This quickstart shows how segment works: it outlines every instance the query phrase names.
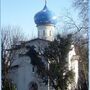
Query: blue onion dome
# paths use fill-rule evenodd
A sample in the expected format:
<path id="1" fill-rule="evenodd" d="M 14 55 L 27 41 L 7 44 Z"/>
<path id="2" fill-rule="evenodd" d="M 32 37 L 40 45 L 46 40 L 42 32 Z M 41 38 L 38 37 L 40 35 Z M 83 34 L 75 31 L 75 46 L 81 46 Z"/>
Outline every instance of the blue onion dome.
<path id="1" fill-rule="evenodd" d="M 51 24 L 55 25 L 57 21 L 57 18 L 55 14 L 47 8 L 46 4 L 43 9 L 44 10 L 42 10 L 39 12 L 34 16 L 34 20 L 38 27 L 39 24 L 40 25 Z"/>

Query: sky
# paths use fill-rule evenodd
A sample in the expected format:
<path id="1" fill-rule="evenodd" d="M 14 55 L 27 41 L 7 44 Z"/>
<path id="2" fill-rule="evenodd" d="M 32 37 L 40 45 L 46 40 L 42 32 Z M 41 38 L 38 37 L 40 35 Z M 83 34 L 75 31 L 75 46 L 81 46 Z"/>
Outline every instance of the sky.
<path id="1" fill-rule="evenodd" d="M 24 33 L 26 37 L 30 38 L 38 36 L 37 35 L 37 30 L 36 26 L 34 22 L 34 15 L 41 10 L 42 10 L 45 4 L 45 0 L 1 0 L 1 27 L 10 26 L 8 25 L 13 26 L 17 26 L 21 28 L 21 32 L 23 32 Z M 47 4 L 48 8 L 54 12 L 57 16 L 64 16 L 67 12 L 67 10 L 71 11 L 69 12 L 72 13 L 73 17 L 75 17 L 75 13 L 76 14 L 74 10 L 73 12 L 72 3 L 73 0 L 47 0 Z M 62 23 L 62 18 L 60 19 L 61 21 Z"/>

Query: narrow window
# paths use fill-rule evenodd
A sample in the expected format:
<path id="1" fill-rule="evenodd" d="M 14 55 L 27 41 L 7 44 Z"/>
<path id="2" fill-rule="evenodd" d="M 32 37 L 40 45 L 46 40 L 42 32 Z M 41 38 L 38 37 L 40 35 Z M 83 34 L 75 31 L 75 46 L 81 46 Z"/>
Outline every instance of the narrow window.
<path id="1" fill-rule="evenodd" d="M 43 36 L 45 36 L 45 30 L 43 30 Z"/>
<path id="2" fill-rule="evenodd" d="M 34 70 L 34 65 L 32 68 L 32 72 L 34 73 L 35 69 Z"/>
<path id="3" fill-rule="evenodd" d="M 51 35 L 51 30 L 50 32 L 50 37 Z"/>

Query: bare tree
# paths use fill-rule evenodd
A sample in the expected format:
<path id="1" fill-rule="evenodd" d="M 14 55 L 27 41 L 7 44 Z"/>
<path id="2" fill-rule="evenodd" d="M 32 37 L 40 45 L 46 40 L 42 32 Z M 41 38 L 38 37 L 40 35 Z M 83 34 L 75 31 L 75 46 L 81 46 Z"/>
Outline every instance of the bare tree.
<path id="1" fill-rule="evenodd" d="M 88 7 L 89 3 L 88 5 L 89 1 L 90 0 L 73 0 L 73 5 L 78 11 L 79 9 L 79 15 L 80 19 L 82 19 L 82 21 L 81 21 L 83 26 L 85 27 L 85 30 L 88 30 L 89 19 L 88 16 L 89 18 L 88 14 L 89 6 Z"/>
<path id="2" fill-rule="evenodd" d="M 79 67 L 79 81 L 78 84 L 79 82 L 78 86 L 78 90 L 88 90 L 88 36 L 87 32 L 88 34 L 87 30 L 88 30 L 86 26 L 82 26 L 84 25 L 80 23 L 78 24 L 76 23 L 72 17 L 66 17 L 71 21 L 67 21 L 70 22 L 66 24 L 68 24 L 68 28 L 69 26 L 71 30 L 75 29 L 75 33 L 74 31 L 72 39 L 76 49 L 76 53 L 80 56 Z"/>
<path id="3" fill-rule="evenodd" d="M 2 82 L 3 88 L 1 89 L 6 90 L 11 90 L 11 82 L 9 80 L 8 76 L 8 72 L 12 62 L 14 62 L 12 60 L 14 59 L 12 59 L 15 52 L 14 52 L 10 49 L 15 45 L 19 44 L 19 41 L 24 40 L 26 39 L 21 31 L 23 30 L 20 30 L 20 27 L 15 27 L 17 26 L 14 27 L 8 26 L 6 27 L 2 27 L 1 30 L 1 52 L 2 66 Z"/>
<path id="4" fill-rule="evenodd" d="M 88 42 L 88 37 L 88 35 L 86 39 L 85 39 L 81 37 L 80 40 L 79 38 L 75 40 L 78 42 L 79 41 L 79 43 L 76 43 L 76 44 L 78 48 L 79 49 L 77 49 L 79 54 L 81 58 L 81 61 L 79 62 L 80 64 L 80 68 L 79 73 L 80 71 L 79 76 L 80 74 L 79 81 L 79 90 L 88 90 L 88 43 L 87 44 L 84 42 Z M 88 13 L 89 5 L 88 7 L 89 0 L 73 0 L 73 4 L 76 9 L 80 11 L 79 12 L 78 14 L 81 20 L 82 20 L 80 24 L 84 27 L 82 28 L 85 32 L 86 30 L 87 36 L 88 34 L 89 22 Z M 85 45 L 82 44 L 83 42 L 84 44 Z"/>

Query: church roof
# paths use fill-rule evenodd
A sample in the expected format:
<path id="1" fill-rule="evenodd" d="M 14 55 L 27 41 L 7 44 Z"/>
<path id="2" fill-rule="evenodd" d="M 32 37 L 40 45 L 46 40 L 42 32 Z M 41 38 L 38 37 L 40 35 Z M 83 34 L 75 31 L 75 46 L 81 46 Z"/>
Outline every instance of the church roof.
<path id="1" fill-rule="evenodd" d="M 39 40 L 40 41 L 49 42 L 51 41 L 43 39 L 37 38 L 27 41 L 19 41 L 22 43 L 27 43 Z"/>
<path id="2" fill-rule="evenodd" d="M 6 51 L 17 50 L 22 48 L 25 47 L 26 44 L 31 43 L 37 41 L 35 42 L 39 41 L 49 43 L 51 41 L 38 38 L 33 39 L 28 41 L 20 41 L 20 44 L 18 45 L 12 45 L 12 48 L 8 49 L 6 49 Z"/>

